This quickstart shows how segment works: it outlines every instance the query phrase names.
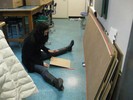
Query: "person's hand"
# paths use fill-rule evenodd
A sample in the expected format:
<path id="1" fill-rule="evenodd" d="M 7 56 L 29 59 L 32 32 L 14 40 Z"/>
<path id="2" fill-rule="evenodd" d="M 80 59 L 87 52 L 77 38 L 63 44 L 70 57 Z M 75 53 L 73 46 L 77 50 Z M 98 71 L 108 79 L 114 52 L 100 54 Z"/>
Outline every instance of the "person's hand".
<path id="1" fill-rule="evenodd" d="M 49 66 L 50 65 L 44 62 L 43 65 L 43 66 L 48 68 Z"/>
<path id="2" fill-rule="evenodd" d="M 51 53 L 55 53 L 59 51 L 60 50 L 48 50 L 50 54 Z"/>

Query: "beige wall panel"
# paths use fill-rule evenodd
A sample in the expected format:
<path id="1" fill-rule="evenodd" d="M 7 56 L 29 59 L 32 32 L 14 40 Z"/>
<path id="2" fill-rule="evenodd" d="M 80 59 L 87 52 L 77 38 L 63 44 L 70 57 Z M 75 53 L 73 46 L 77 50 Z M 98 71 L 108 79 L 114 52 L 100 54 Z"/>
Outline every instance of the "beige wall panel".
<path id="1" fill-rule="evenodd" d="M 87 86 L 87 100 L 94 100 L 95 97 L 99 89 L 104 77 L 109 66 L 111 62 L 113 54 L 113 50 L 112 49 L 108 43 L 109 42 L 100 25 L 95 17 L 90 13 L 88 17 L 88 21 L 85 29 L 83 45 L 84 45 L 84 52 L 85 58 L 86 70 Z"/>

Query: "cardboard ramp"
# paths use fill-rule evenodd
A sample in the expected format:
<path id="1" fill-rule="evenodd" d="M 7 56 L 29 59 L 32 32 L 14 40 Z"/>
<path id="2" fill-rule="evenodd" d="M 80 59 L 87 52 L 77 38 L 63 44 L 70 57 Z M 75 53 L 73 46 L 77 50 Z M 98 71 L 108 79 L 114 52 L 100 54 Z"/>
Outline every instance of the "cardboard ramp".
<path id="1" fill-rule="evenodd" d="M 50 65 L 51 65 L 64 68 L 70 68 L 70 60 L 62 58 L 55 57 L 51 57 L 50 61 Z"/>

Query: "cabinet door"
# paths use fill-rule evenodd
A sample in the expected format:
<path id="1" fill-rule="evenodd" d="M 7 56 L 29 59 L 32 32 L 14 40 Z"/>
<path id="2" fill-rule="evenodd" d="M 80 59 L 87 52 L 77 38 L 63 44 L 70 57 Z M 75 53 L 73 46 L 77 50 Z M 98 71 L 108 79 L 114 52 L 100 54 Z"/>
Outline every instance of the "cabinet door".
<path id="1" fill-rule="evenodd" d="M 81 16 L 80 13 L 85 11 L 86 7 L 86 0 L 69 0 L 68 3 L 69 6 L 68 11 L 68 16 Z"/>
<path id="2" fill-rule="evenodd" d="M 54 0 L 55 3 L 57 3 L 56 12 L 53 16 L 53 18 L 68 18 L 68 0 Z"/>

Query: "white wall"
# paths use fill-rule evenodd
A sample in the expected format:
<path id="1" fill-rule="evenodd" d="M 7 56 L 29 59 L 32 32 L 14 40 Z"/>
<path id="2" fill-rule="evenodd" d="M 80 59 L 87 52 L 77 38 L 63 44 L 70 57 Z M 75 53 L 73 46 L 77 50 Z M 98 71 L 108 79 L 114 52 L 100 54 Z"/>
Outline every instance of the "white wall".
<path id="1" fill-rule="evenodd" d="M 57 3 L 55 15 L 54 13 L 52 17 L 55 18 L 68 18 L 68 0 L 54 0 L 55 3 Z"/>
<path id="2" fill-rule="evenodd" d="M 86 0 L 68 0 L 68 16 L 82 16 L 80 14 L 81 12 L 85 12 L 86 6 Z"/>
<path id="3" fill-rule="evenodd" d="M 109 0 L 109 2 L 108 15 L 106 20 L 100 17 L 98 17 L 98 18 L 103 25 L 107 31 L 108 32 L 109 32 L 111 27 L 112 27 L 118 30 L 118 34 L 116 40 L 116 42 L 122 51 L 124 55 L 124 60 L 125 62 L 125 57 L 126 55 L 128 43 L 130 34 L 131 28 L 133 17 L 133 0 Z M 123 67 L 122 68 L 123 70 Z"/>
<path id="4" fill-rule="evenodd" d="M 54 17 L 52 18 L 68 18 L 70 16 L 74 17 L 77 16 L 77 17 L 82 15 L 79 13 L 87 11 L 87 7 L 89 6 L 87 6 L 89 2 L 88 0 L 55 0 L 55 1 L 57 4 L 56 10 L 56 14 L 52 16 Z"/>

